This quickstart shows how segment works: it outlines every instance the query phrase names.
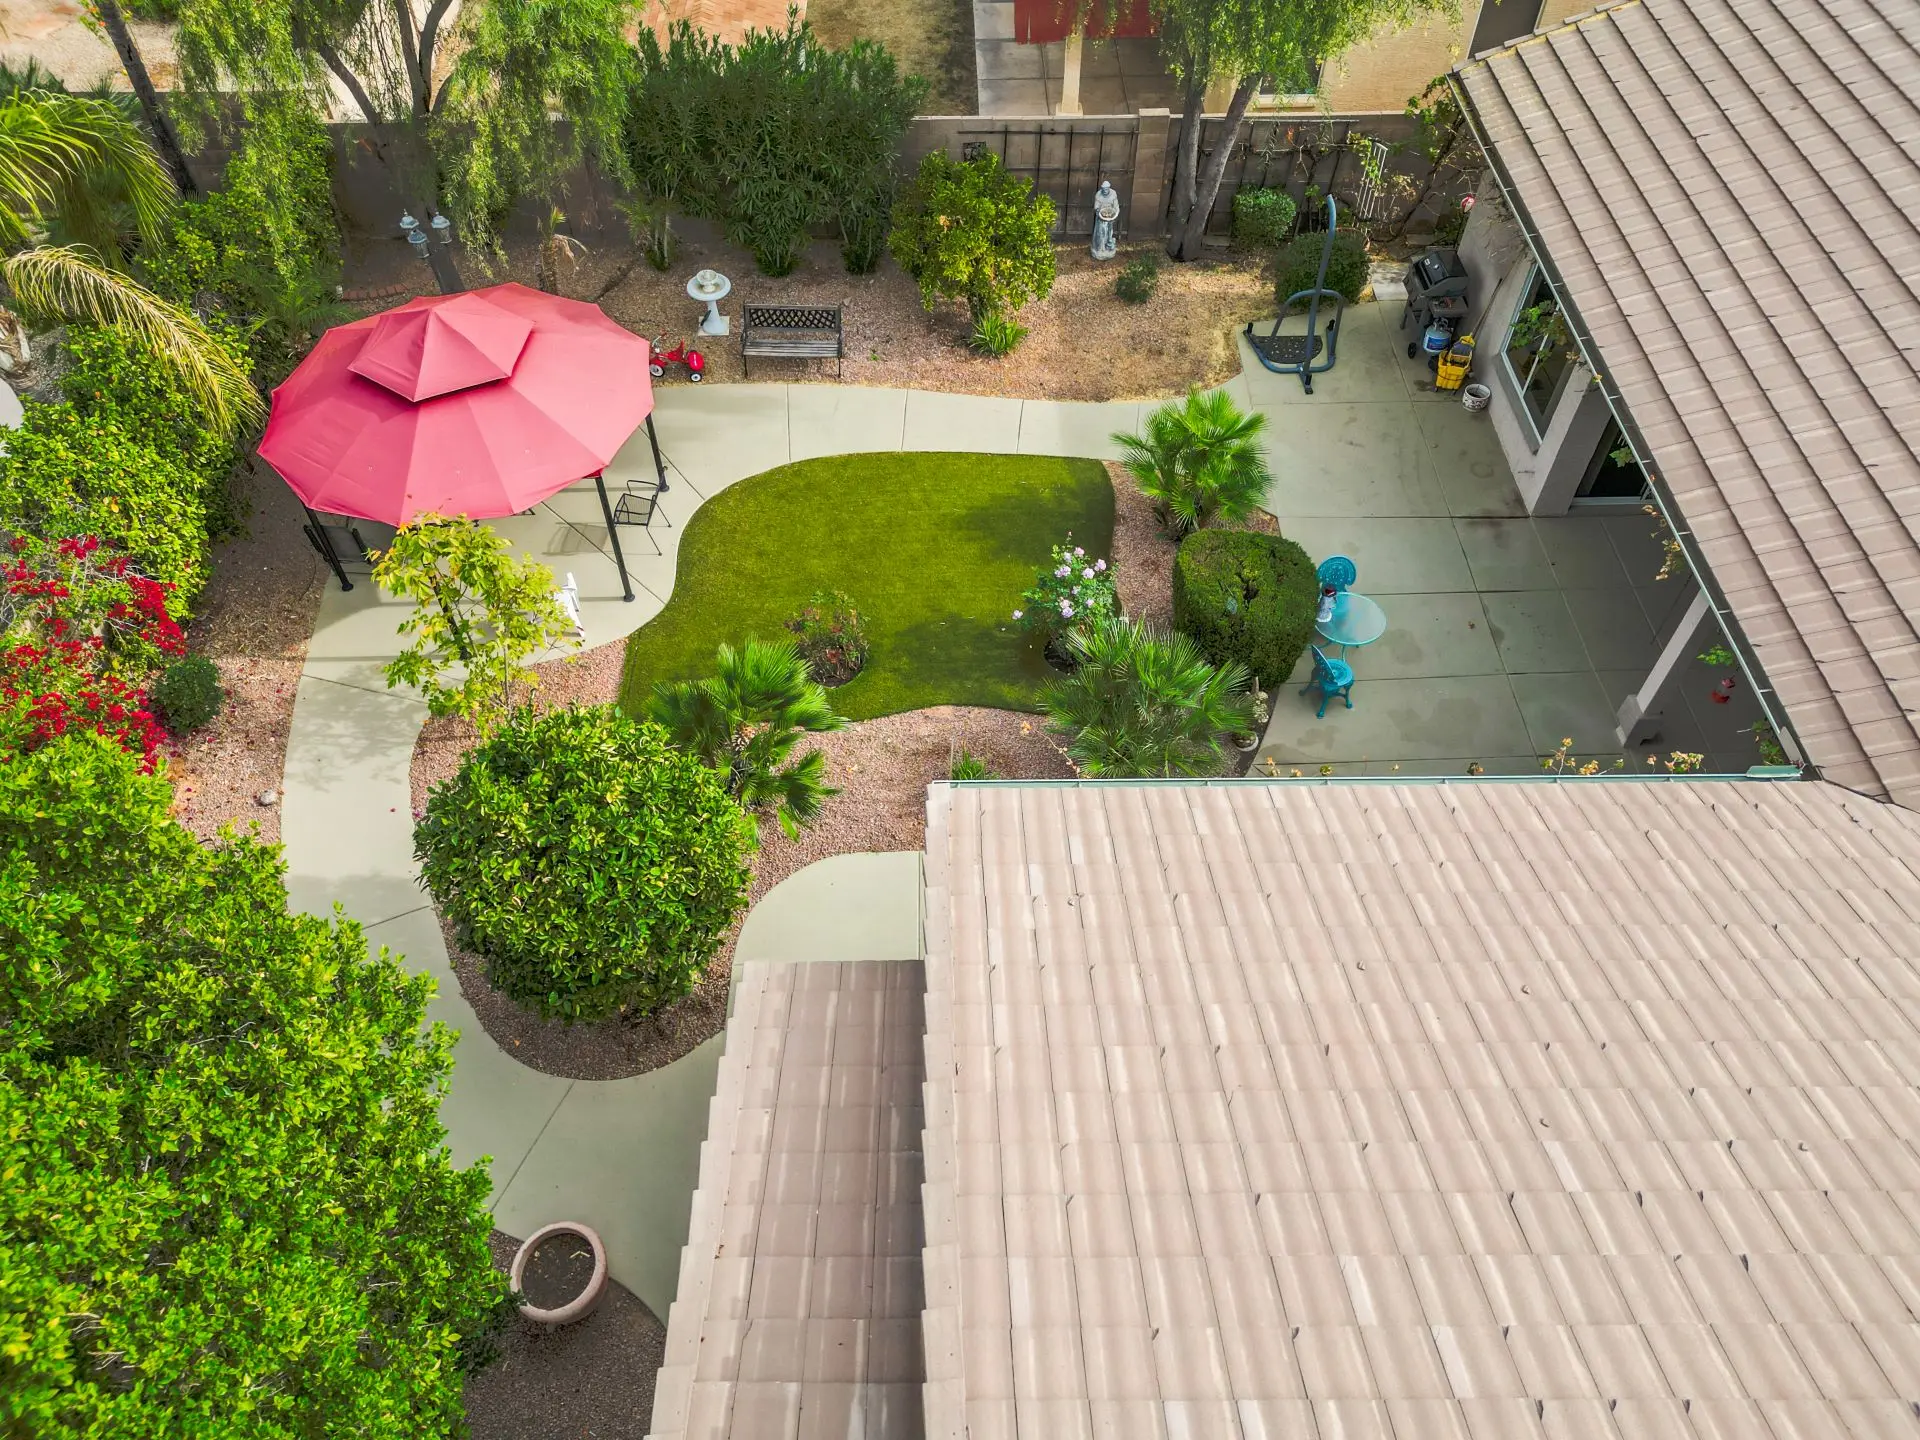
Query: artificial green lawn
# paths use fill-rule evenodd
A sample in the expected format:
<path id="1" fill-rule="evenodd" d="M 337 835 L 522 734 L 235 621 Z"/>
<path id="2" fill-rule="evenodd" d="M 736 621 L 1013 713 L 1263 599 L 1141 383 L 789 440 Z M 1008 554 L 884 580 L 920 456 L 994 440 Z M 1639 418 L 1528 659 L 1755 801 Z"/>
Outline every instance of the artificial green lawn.
<path id="1" fill-rule="evenodd" d="M 703 678 L 720 643 L 786 637 L 785 624 L 817 590 L 844 590 L 865 618 L 871 651 L 863 673 L 830 693 L 838 713 L 855 720 L 947 703 L 1030 710 L 1049 671 L 1038 640 L 1026 635 L 1010 617 L 1053 545 L 1070 534 L 1093 557 L 1109 556 L 1114 520 L 1112 484 L 1099 462 L 1040 457 L 934 453 L 876 453 L 803 461 L 744 479 L 700 506 L 681 537 L 674 589 L 663 612 L 629 638 L 620 693 L 621 705 L 640 715 L 656 681 Z"/>

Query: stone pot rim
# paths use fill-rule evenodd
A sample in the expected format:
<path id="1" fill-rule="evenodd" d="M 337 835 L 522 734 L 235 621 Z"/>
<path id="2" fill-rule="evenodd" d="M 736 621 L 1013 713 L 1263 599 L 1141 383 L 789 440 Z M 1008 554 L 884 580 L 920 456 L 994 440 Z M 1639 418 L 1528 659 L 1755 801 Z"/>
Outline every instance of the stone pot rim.
<path id="1" fill-rule="evenodd" d="M 546 1240 L 561 1234 L 575 1235 L 587 1243 L 593 1258 L 592 1274 L 581 1293 L 565 1305 L 549 1310 L 527 1303 L 518 1305 L 518 1313 L 528 1322 L 553 1326 L 566 1325 L 585 1318 L 599 1303 L 608 1282 L 608 1262 L 603 1242 L 594 1229 L 580 1222 L 560 1221 L 542 1226 L 521 1242 L 512 1262 L 509 1276 L 513 1292 L 521 1294 L 525 1268 L 533 1252 Z"/>

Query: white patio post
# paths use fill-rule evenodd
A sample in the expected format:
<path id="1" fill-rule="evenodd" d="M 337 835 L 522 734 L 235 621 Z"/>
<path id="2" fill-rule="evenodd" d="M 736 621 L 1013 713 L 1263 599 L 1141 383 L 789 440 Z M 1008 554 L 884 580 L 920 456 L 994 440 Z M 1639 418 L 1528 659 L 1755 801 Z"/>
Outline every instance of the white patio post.
<path id="1" fill-rule="evenodd" d="M 1061 95 L 1056 114 L 1075 116 L 1083 114 L 1080 99 L 1080 86 L 1085 35 L 1082 23 L 1077 14 L 1065 38 L 1064 45 Z"/>
<path id="2" fill-rule="evenodd" d="M 1648 743 L 1659 736 L 1666 706 L 1673 698 L 1678 679 L 1708 623 L 1711 611 L 1705 590 L 1698 588 L 1678 626 L 1667 641 L 1643 685 L 1623 702 L 1618 712 L 1616 742 L 1623 747 Z"/>

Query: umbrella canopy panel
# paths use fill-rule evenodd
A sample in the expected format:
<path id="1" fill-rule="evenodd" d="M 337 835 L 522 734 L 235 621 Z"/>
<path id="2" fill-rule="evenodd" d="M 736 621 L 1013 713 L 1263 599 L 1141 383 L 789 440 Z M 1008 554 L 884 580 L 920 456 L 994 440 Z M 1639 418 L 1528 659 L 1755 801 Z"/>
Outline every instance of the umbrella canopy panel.
<path id="1" fill-rule="evenodd" d="M 607 318 L 596 306 L 509 284 L 464 294 L 416 299 L 395 310 L 329 331 L 273 396 L 271 417 L 258 451 L 310 508 L 402 525 L 427 512 L 490 519 L 525 510 L 575 481 L 603 470 L 651 411 L 650 344 Z"/>

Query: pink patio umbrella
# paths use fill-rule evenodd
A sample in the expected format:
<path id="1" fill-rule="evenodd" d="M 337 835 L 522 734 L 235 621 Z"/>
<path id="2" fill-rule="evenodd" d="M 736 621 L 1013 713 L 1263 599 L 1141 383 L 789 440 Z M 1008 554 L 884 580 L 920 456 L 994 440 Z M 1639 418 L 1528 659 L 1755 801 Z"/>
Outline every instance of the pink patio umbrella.
<path id="1" fill-rule="evenodd" d="M 663 492 L 668 484 L 651 418 L 650 344 L 611 321 L 598 307 L 508 283 L 473 292 L 418 298 L 391 311 L 330 330 L 272 396 L 271 416 L 258 451 L 303 501 L 325 554 L 344 588 L 352 588 L 315 510 L 401 525 L 427 513 L 494 519 L 523 512 L 587 475 L 594 476 L 627 600 L 634 599 L 604 482 L 603 469 L 644 421 Z"/>

